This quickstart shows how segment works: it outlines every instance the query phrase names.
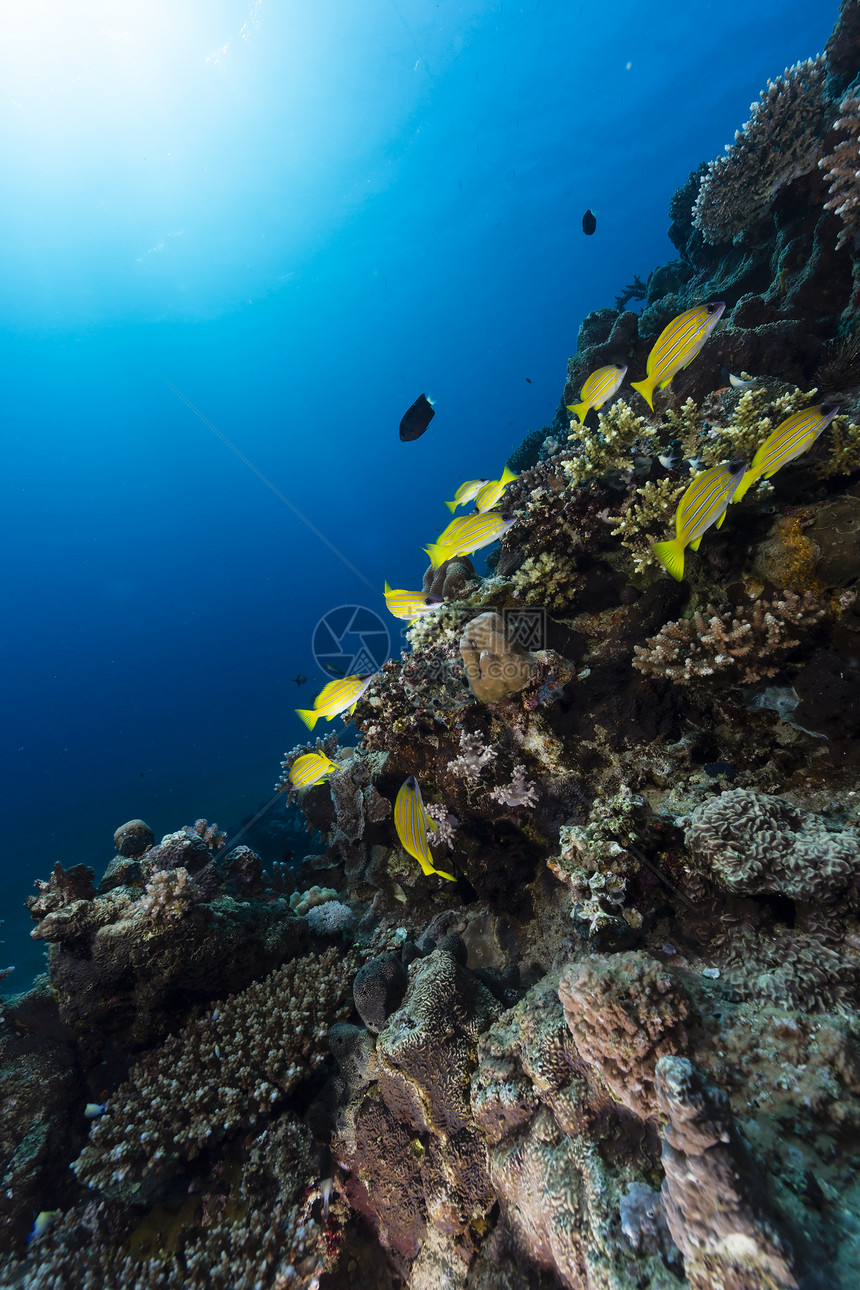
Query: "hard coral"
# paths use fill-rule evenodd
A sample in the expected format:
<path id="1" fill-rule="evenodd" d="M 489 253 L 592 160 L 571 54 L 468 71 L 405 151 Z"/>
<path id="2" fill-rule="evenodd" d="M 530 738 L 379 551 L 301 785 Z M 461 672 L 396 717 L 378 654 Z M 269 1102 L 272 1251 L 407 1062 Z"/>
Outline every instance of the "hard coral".
<path id="1" fill-rule="evenodd" d="M 106 1113 L 93 1126 L 88 1144 L 73 1167 L 79 1178 L 106 1195 L 142 1203 L 155 1199 L 176 1173 L 205 1149 L 210 1149 L 236 1131 L 271 1116 L 291 1090 L 325 1060 L 327 1026 L 347 1015 L 353 962 L 341 960 L 334 949 L 323 955 L 294 960 L 220 1004 L 207 1016 L 197 1018 L 141 1059 L 108 1103 Z"/>
<path id="2" fill-rule="evenodd" d="M 592 955 L 568 968 L 559 982 L 559 995 L 579 1056 L 595 1069 L 617 1100 L 644 1119 L 656 1109 L 655 1066 L 659 1057 L 685 1051 L 687 1045 L 686 1022 L 690 1012 L 689 1000 L 677 977 L 646 954 L 638 951 L 608 956 Z"/>
<path id="3" fill-rule="evenodd" d="M 821 138 L 826 102 L 826 64 L 823 56 L 797 63 L 767 85 L 758 102 L 751 105 L 751 117 L 736 134 L 734 143 L 726 147 L 726 156 L 711 162 L 702 180 L 694 208 L 693 223 L 709 243 L 728 241 L 764 215 L 777 190 L 813 169 L 821 154 Z"/>
<path id="4" fill-rule="evenodd" d="M 687 685 L 715 675 L 733 684 L 748 684 L 776 674 L 786 653 L 800 643 L 801 635 L 794 635 L 794 628 L 808 629 L 824 617 L 828 611 L 809 591 L 802 596 L 786 590 L 769 600 L 761 599 L 720 612 L 712 605 L 694 613 L 692 618 L 666 623 L 656 636 L 649 638 L 646 646 L 635 646 L 633 666 L 640 671 L 667 678 L 679 685 Z"/>
<path id="5" fill-rule="evenodd" d="M 837 239 L 837 247 L 854 239 L 860 230 L 860 145 L 860 96 L 851 92 L 840 103 L 840 116 L 834 124 L 834 130 L 842 132 L 842 140 L 830 155 L 818 161 L 819 168 L 826 171 L 826 179 L 829 184 L 830 199 L 825 203 L 826 209 L 834 210 L 842 219 L 842 226 Z"/>
<path id="6" fill-rule="evenodd" d="M 833 899 L 860 875 L 860 839 L 854 832 L 834 832 L 823 819 L 768 794 L 745 789 L 733 789 L 703 803 L 686 819 L 685 841 L 700 868 L 721 887 L 740 894 L 777 893 L 797 900 L 816 901 Z"/>

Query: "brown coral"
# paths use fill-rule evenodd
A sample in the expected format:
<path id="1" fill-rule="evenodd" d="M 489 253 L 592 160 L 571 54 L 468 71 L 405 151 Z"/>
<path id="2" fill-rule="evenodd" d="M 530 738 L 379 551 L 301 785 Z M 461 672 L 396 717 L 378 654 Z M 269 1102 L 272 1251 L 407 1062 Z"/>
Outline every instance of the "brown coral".
<path id="1" fill-rule="evenodd" d="M 644 1119 L 655 1111 L 654 1070 L 658 1057 L 685 1051 L 687 1040 L 685 1025 L 690 1009 L 685 992 L 673 974 L 644 952 L 635 951 L 612 956 L 592 955 L 568 968 L 560 980 L 559 995 L 579 1056 L 596 1070 L 618 1101 Z"/>
<path id="2" fill-rule="evenodd" d="M 655 637 L 648 638 L 647 646 L 635 646 L 633 666 L 641 671 L 686 685 L 706 677 L 717 676 L 733 683 L 748 684 L 777 674 L 783 655 L 800 643 L 800 636 L 792 633 L 793 628 L 809 628 L 825 616 L 826 610 L 810 591 L 800 595 L 786 589 L 771 599 L 760 599 L 747 606 L 737 606 L 721 612 L 709 604 L 704 611 L 695 611 L 692 618 L 667 623 Z"/>
<path id="3" fill-rule="evenodd" d="M 819 168 L 825 171 L 831 196 L 824 206 L 840 216 L 843 224 L 837 239 L 837 246 L 841 246 L 855 237 L 860 229 L 860 120 L 860 95 L 848 94 L 840 104 L 840 117 L 834 123 L 834 131 L 842 131 L 843 137 L 832 153 L 818 162 Z"/>

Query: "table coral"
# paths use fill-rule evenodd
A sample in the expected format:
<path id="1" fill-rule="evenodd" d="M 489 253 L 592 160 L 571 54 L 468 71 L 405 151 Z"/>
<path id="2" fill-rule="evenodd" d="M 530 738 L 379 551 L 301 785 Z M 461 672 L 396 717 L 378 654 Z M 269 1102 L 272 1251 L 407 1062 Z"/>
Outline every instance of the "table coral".
<path id="1" fill-rule="evenodd" d="M 93 1125 L 89 1142 L 73 1167 L 78 1177 L 104 1194 L 143 1203 L 155 1198 L 181 1165 L 235 1132 L 273 1114 L 290 1091 L 325 1059 L 327 1025 L 347 1015 L 352 963 L 341 961 L 335 949 L 320 956 L 297 959 L 221 1003 L 206 1016 L 200 1016 L 141 1059 L 108 1103 L 106 1113 Z"/>
<path id="2" fill-rule="evenodd" d="M 763 216 L 778 189 L 812 170 L 821 155 L 821 137 L 826 101 L 826 64 L 823 56 L 797 63 L 767 85 L 758 102 L 751 105 L 751 117 L 735 135 L 734 143 L 726 146 L 726 155 L 710 163 L 703 177 L 695 203 L 693 223 L 709 243 L 727 242 Z"/>

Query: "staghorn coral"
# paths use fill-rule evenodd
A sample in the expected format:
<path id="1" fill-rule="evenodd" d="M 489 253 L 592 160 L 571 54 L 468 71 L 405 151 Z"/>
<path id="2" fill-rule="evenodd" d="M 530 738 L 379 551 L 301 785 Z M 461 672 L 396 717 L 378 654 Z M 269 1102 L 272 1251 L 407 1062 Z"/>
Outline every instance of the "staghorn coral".
<path id="1" fill-rule="evenodd" d="M 685 821 L 685 841 L 701 870 L 726 890 L 741 894 L 776 893 L 800 900 L 819 901 L 837 897 L 860 873 L 860 840 L 854 832 L 833 832 L 822 819 L 771 795 L 745 789 L 733 789 L 700 805 Z"/>
<path id="2" fill-rule="evenodd" d="M 751 105 L 751 117 L 735 135 L 734 143 L 726 146 L 726 155 L 711 162 L 701 182 L 693 211 L 693 224 L 708 242 L 715 244 L 731 240 L 764 215 L 778 190 L 813 169 L 821 154 L 821 135 L 826 104 L 826 60 L 821 56 L 797 63 L 767 85 L 758 102 Z"/>
<path id="3" fill-rule="evenodd" d="M 860 469 L 860 424 L 850 421 L 848 417 L 839 415 L 830 424 L 828 450 L 817 465 L 815 473 L 819 479 L 829 479 L 841 475 L 849 475 Z"/>
<path id="4" fill-rule="evenodd" d="M 609 956 L 592 955 L 566 969 L 559 982 L 559 996 L 579 1056 L 600 1075 L 618 1101 L 644 1119 L 656 1110 L 655 1068 L 658 1058 L 687 1049 L 686 1021 L 691 1011 L 687 996 L 677 977 L 644 952 L 636 951 Z"/>
<path id="5" fill-rule="evenodd" d="M 677 685 L 687 685 L 715 675 L 731 684 L 749 684 L 778 673 L 783 655 L 800 643 L 801 635 L 793 635 L 793 629 L 808 629 L 823 618 L 827 611 L 810 591 L 800 595 L 786 590 L 771 599 L 758 599 L 748 606 L 736 606 L 720 612 L 711 604 L 691 618 L 665 624 L 657 635 L 648 639 L 646 646 L 635 646 L 633 666 L 640 671 L 672 680 Z"/>
<path id="6" fill-rule="evenodd" d="M 326 1058 L 324 1039 L 329 1024 L 349 1014 L 348 998 L 354 963 L 331 950 L 319 957 L 311 955 L 293 961 L 223 1002 L 207 1016 L 198 1017 L 143 1058 L 130 1071 L 128 1080 L 110 1097 L 105 1114 L 93 1125 L 88 1143 L 73 1167 L 79 1179 L 104 1194 L 142 1203 L 154 1198 L 179 1166 L 243 1128 L 271 1115 L 293 1088 Z"/>
<path id="7" fill-rule="evenodd" d="M 833 130 L 842 132 L 842 138 L 832 153 L 818 161 L 819 168 L 826 172 L 825 178 L 829 186 L 830 197 L 824 208 L 834 211 L 841 218 L 842 226 L 837 239 L 837 247 L 855 239 L 860 229 L 860 144 L 860 96 L 855 92 L 845 96 L 839 106 L 840 117 L 834 122 Z"/>

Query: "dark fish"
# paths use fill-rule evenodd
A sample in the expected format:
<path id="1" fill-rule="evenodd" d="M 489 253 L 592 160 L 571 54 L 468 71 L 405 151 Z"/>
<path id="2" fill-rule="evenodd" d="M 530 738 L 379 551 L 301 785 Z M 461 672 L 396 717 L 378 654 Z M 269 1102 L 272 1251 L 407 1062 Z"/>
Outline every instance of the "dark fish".
<path id="1" fill-rule="evenodd" d="M 307 682 L 307 677 L 302 674 L 298 674 L 295 678 L 293 678 L 298 687 Z"/>
<path id="2" fill-rule="evenodd" d="M 583 232 L 589 236 L 593 235 L 596 230 L 597 224 L 596 217 L 589 208 L 582 217 L 582 224 Z"/>
<path id="3" fill-rule="evenodd" d="M 525 380 L 526 382 L 530 384 L 532 383 L 531 378 L 526 377 Z"/>
<path id="4" fill-rule="evenodd" d="M 406 412 L 400 422 L 399 433 L 401 441 L 413 441 L 420 437 L 426 430 L 435 413 L 431 402 L 423 392 Z"/>
<path id="5" fill-rule="evenodd" d="M 345 675 L 345 669 L 342 665 L 338 665 L 331 663 L 322 664 L 324 670 L 331 675 L 340 678 Z"/>

